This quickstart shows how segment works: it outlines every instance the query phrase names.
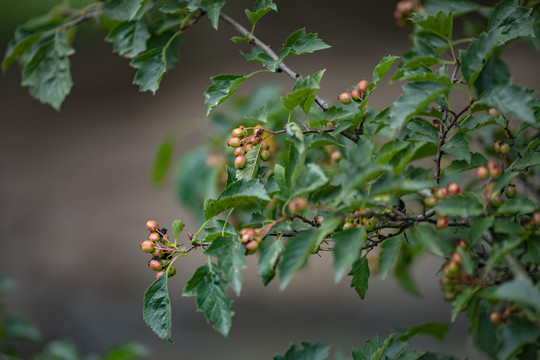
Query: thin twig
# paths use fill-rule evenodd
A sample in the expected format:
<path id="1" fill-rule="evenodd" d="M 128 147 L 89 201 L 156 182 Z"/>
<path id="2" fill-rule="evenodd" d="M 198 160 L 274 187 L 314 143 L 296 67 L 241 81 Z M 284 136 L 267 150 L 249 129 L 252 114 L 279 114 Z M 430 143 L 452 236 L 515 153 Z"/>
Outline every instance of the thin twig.
<path id="1" fill-rule="evenodd" d="M 96 12 L 84 13 L 79 17 L 70 22 L 66 23 L 67 24 L 60 25 L 56 28 L 59 30 L 64 30 L 70 28 L 90 19 L 99 17 L 103 12 L 104 11 L 94 11 Z"/>
<path id="2" fill-rule="evenodd" d="M 235 20 L 222 12 L 221 11 L 220 17 L 223 21 L 230 25 L 241 34 L 245 37 L 250 36 L 250 43 L 259 47 L 274 60 L 278 61 L 279 57 L 269 46 L 256 37 L 251 35 L 251 32 L 245 28 Z M 287 66 L 285 63 L 281 62 L 277 69 L 286 74 L 294 80 L 298 79 L 300 75 Z M 360 137 L 347 130 L 344 130 L 339 133 L 357 144 L 360 140 Z M 326 112 L 330 107 L 327 102 L 318 96 L 316 96 L 315 101 L 322 110 Z"/>

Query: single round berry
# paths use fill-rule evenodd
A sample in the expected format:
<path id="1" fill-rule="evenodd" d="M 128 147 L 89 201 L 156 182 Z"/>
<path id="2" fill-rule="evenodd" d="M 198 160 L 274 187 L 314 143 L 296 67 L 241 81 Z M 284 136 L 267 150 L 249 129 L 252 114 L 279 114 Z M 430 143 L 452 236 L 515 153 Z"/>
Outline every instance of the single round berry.
<path id="1" fill-rule="evenodd" d="M 261 145 L 261 149 L 264 150 L 269 150 L 270 146 L 270 144 L 268 142 L 264 141 L 262 141 Z"/>
<path id="2" fill-rule="evenodd" d="M 156 279 L 157 279 L 163 275 L 164 273 L 164 271 L 160 271 L 156 273 Z"/>
<path id="3" fill-rule="evenodd" d="M 140 246 L 143 252 L 150 253 L 152 253 L 154 250 L 154 242 L 153 242 L 149 240 L 144 240 L 146 241 L 141 242 Z"/>
<path id="4" fill-rule="evenodd" d="M 503 198 L 499 195 L 495 195 L 491 200 L 492 205 L 496 207 L 497 207 L 501 206 L 503 202 Z"/>
<path id="5" fill-rule="evenodd" d="M 461 254 L 459 252 L 455 251 L 451 253 L 450 258 L 451 262 L 453 262 L 459 265 L 461 265 L 463 260 L 463 258 Z"/>
<path id="6" fill-rule="evenodd" d="M 156 249 L 152 252 L 152 256 L 156 258 L 162 258 L 164 255 L 165 254 L 163 249 L 161 248 L 154 248 Z"/>
<path id="7" fill-rule="evenodd" d="M 361 80 L 358 84 L 358 90 L 361 92 L 366 92 L 368 88 L 369 83 L 365 80 Z"/>
<path id="8" fill-rule="evenodd" d="M 432 126 L 434 126 L 438 131 L 440 128 L 440 123 L 438 119 L 433 119 L 431 122 Z"/>
<path id="9" fill-rule="evenodd" d="M 449 262 L 447 262 L 443 267 L 443 273 L 446 277 L 450 278 L 454 278 L 457 274 L 459 270 L 459 265 L 451 261 Z"/>
<path id="10" fill-rule="evenodd" d="M 161 239 L 161 235 L 157 232 L 153 231 L 155 232 L 151 232 L 149 236 L 149 240 L 152 241 L 159 241 Z"/>
<path id="11" fill-rule="evenodd" d="M 507 143 L 503 141 L 500 145 L 500 153 L 504 155 L 508 154 L 510 151 L 510 147 Z"/>
<path id="12" fill-rule="evenodd" d="M 234 162 L 237 169 L 241 169 L 245 167 L 246 163 L 246 158 L 242 155 L 236 157 Z"/>
<path id="13" fill-rule="evenodd" d="M 436 228 L 439 229 L 446 229 L 444 228 L 448 227 L 448 219 L 446 218 L 439 218 L 436 223 Z"/>
<path id="14" fill-rule="evenodd" d="M 437 188 L 433 190 L 433 195 L 438 199 L 443 199 L 449 196 L 449 190 L 446 188 Z"/>
<path id="15" fill-rule="evenodd" d="M 489 175 L 494 179 L 495 179 L 499 178 L 502 174 L 502 170 L 495 160 L 489 160 L 488 163 L 487 167 L 489 172 Z"/>
<path id="16" fill-rule="evenodd" d="M 253 149 L 253 145 L 252 145 L 248 143 L 248 145 L 247 143 L 244 147 L 244 149 L 246 153 L 252 150 Z"/>
<path id="17" fill-rule="evenodd" d="M 370 217 L 364 224 L 365 228 L 367 232 L 370 232 L 374 230 L 377 222 L 378 221 L 377 218 L 374 217 Z"/>
<path id="18" fill-rule="evenodd" d="M 315 216 L 314 221 L 319 225 L 321 225 L 324 220 L 324 217 L 319 215 L 317 216 Z"/>
<path id="19" fill-rule="evenodd" d="M 237 147 L 234 151 L 234 155 L 237 157 L 238 156 L 244 155 L 245 151 L 243 147 L 241 146 Z"/>
<path id="20" fill-rule="evenodd" d="M 538 212 L 534 212 L 531 217 L 531 220 L 534 225 L 539 226 L 540 224 L 540 213 Z"/>
<path id="21" fill-rule="evenodd" d="M 489 319 L 491 323 L 496 324 L 497 324 L 501 323 L 502 319 L 502 315 L 498 312 L 491 312 L 489 315 Z"/>
<path id="22" fill-rule="evenodd" d="M 236 128 L 232 130 L 232 136 L 236 138 L 243 138 L 247 133 L 245 129 L 240 128 Z"/>
<path id="23" fill-rule="evenodd" d="M 455 300 L 456 296 L 456 293 L 454 292 L 448 292 L 446 293 L 445 294 L 444 299 L 447 301 L 451 301 Z"/>
<path id="24" fill-rule="evenodd" d="M 451 182 L 453 183 L 449 183 L 447 187 L 448 191 L 450 194 L 451 195 L 457 195 L 460 193 L 460 189 L 459 184 Z"/>
<path id="25" fill-rule="evenodd" d="M 335 126 L 333 122 L 330 121 L 326 123 L 326 127 L 329 129 L 331 129 L 335 128 Z"/>
<path id="26" fill-rule="evenodd" d="M 162 263 L 158 260 L 152 259 L 154 260 L 150 260 L 149 265 L 151 269 L 155 271 L 159 271 L 162 270 Z"/>
<path id="27" fill-rule="evenodd" d="M 269 151 L 267 150 L 261 150 L 260 152 L 260 156 L 261 160 L 266 161 L 268 161 L 270 159 L 271 155 Z"/>
<path id="28" fill-rule="evenodd" d="M 306 209 L 308 203 L 307 200 L 303 197 L 296 197 L 290 201 L 288 205 L 289 211 L 293 214 L 300 213 L 304 210 Z"/>
<path id="29" fill-rule="evenodd" d="M 175 275 L 177 271 L 176 268 L 171 266 L 169 269 L 168 274 L 167 272 L 168 277 L 171 277 Z"/>
<path id="30" fill-rule="evenodd" d="M 351 90 L 350 94 L 353 100 L 361 100 L 362 94 L 362 92 L 358 89 L 355 89 Z"/>
<path id="31" fill-rule="evenodd" d="M 516 187 L 514 184 L 509 184 L 511 185 L 508 185 L 505 191 L 505 193 L 506 197 L 510 199 L 511 198 L 515 197 L 515 196 L 517 192 Z"/>
<path id="32" fill-rule="evenodd" d="M 342 155 L 340 151 L 336 150 L 334 150 L 331 154 L 330 156 L 331 158 L 334 162 L 338 162 L 342 159 Z"/>
<path id="33" fill-rule="evenodd" d="M 423 201 L 424 206 L 430 208 L 436 205 L 437 203 L 437 198 L 434 196 L 428 196 L 424 198 Z"/>
<path id="34" fill-rule="evenodd" d="M 462 249 L 466 250 L 468 246 L 466 242 L 461 239 L 458 239 L 456 242 L 456 247 L 458 247 Z"/>
<path id="35" fill-rule="evenodd" d="M 351 94 L 347 92 L 343 92 L 338 96 L 338 100 L 343 104 L 349 104 L 352 102 L 352 98 Z"/>
<path id="36" fill-rule="evenodd" d="M 248 241 L 245 245 L 246 250 L 248 250 L 248 252 L 255 251 L 259 246 L 259 242 L 255 240 Z"/>
<path id="37" fill-rule="evenodd" d="M 148 220 L 146 223 L 146 226 L 148 230 L 152 232 L 157 230 L 158 228 L 158 223 L 156 221 L 152 220 Z"/>
<path id="38" fill-rule="evenodd" d="M 493 117 L 498 117 L 499 115 L 499 114 L 498 110 L 494 108 L 490 108 L 488 111 L 488 114 Z"/>
<path id="39" fill-rule="evenodd" d="M 488 178 L 489 176 L 489 171 L 487 167 L 483 165 L 477 168 L 477 178 L 480 180 L 484 180 Z"/>
<path id="40" fill-rule="evenodd" d="M 239 147 L 242 143 L 241 139 L 237 137 L 232 137 L 228 140 L 227 144 L 228 146 L 233 147 Z"/>
<path id="41" fill-rule="evenodd" d="M 504 142 L 501 140 L 496 140 L 494 143 L 493 147 L 495 152 L 498 153 L 502 152 L 500 150 L 501 142 Z"/>

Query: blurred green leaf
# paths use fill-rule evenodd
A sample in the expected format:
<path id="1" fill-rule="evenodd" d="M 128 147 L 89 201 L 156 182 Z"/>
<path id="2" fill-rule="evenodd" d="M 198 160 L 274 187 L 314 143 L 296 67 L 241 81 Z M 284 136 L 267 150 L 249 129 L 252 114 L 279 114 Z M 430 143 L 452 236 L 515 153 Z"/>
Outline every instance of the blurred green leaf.
<path id="1" fill-rule="evenodd" d="M 536 121 L 532 107 L 532 102 L 534 98 L 534 93 L 533 91 L 517 86 L 511 84 L 511 79 L 509 79 L 492 87 L 483 94 L 480 97 L 478 101 L 496 109 L 508 116 L 512 115 L 512 116 L 529 123 L 534 124 Z"/>
<path id="2" fill-rule="evenodd" d="M 258 20 L 267 13 L 272 10 L 277 11 L 277 7 L 275 3 L 271 0 L 257 0 L 254 6 L 253 12 L 247 9 L 244 10 L 245 13 L 249 21 L 254 25 L 255 25 Z"/>
<path id="3" fill-rule="evenodd" d="M 416 326 L 410 328 L 401 334 L 398 334 L 396 339 L 399 341 L 408 341 L 413 337 L 419 335 L 425 335 L 434 337 L 440 340 L 442 340 L 447 332 L 450 328 L 449 324 L 445 323 L 432 322 L 428 322 L 423 324 Z"/>
<path id="4" fill-rule="evenodd" d="M 107 350 L 102 357 L 102 360 L 129 360 L 149 356 L 150 352 L 146 346 L 142 344 L 130 342 L 131 343 L 124 343 L 115 345 L 108 349 Z"/>
<path id="5" fill-rule="evenodd" d="M 396 56 L 393 56 L 389 55 L 381 59 L 381 60 L 375 68 L 373 72 L 373 79 L 372 83 L 376 86 L 385 75 L 388 71 L 394 62 L 400 57 Z"/>
<path id="6" fill-rule="evenodd" d="M 460 312 L 467 308 L 468 304 L 471 299 L 480 288 L 481 287 L 473 287 L 471 288 L 467 288 L 462 292 L 456 296 L 456 299 L 452 303 L 451 320 L 453 323 Z"/>
<path id="7" fill-rule="evenodd" d="M 178 237 L 184 228 L 185 226 L 182 220 L 174 220 L 172 224 L 173 233 L 175 241 L 177 241 Z"/>
<path id="8" fill-rule="evenodd" d="M 274 356 L 273 360 L 324 360 L 328 359 L 330 348 L 330 346 L 319 344 L 312 344 L 305 342 L 301 342 L 303 349 L 298 349 L 295 344 L 291 345 L 291 346 L 284 355 L 278 354 Z"/>
<path id="9" fill-rule="evenodd" d="M 441 36 L 451 42 L 452 35 L 453 15 L 451 10 L 447 13 L 441 10 L 434 15 L 430 15 L 426 13 L 415 13 L 412 19 L 413 22 L 419 25 L 424 29 L 432 32 L 436 34 Z"/>
<path id="10" fill-rule="evenodd" d="M 395 237 L 388 239 L 383 242 L 381 246 L 382 250 L 379 262 L 379 271 L 381 280 L 385 280 L 390 270 L 392 265 L 395 261 L 399 254 L 399 253 L 403 239 L 403 236 L 395 236 Z"/>
<path id="11" fill-rule="evenodd" d="M 435 206 L 434 209 L 443 213 L 447 215 L 456 216 L 474 216 L 479 215 L 483 213 L 483 209 L 482 205 L 479 200 L 473 197 L 465 196 L 458 197 L 451 197 L 444 199 Z"/>
<path id="12" fill-rule="evenodd" d="M 365 256 L 357 259 L 354 263 L 351 270 L 348 275 L 352 276 L 351 283 L 351 287 L 353 287 L 359 295 L 361 299 L 364 299 L 366 293 L 368 288 L 368 282 L 370 275 L 370 271 L 367 258 Z"/>
<path id="13" fill-rule="evenodd" d="M 274 278 L 275 274 L 275 270 L 279 261 L 282 249 L 281 243 L 279 239 L 275 239 L 271 237 L 266 237 L 262 242 L 259 248 L 259 252 L 260 256 L 258 264 L 258 274 L 262 279 L 265 286 Z"/>
<path id="14" fill-rule="evenodd" d="M 346 274 L 347 270 L 360 256 L 362 248 L 367 238 L 365 227 L 358 228 L 348 229 L 333 236 L 334 246 L 333 250 L 335 274 L 334 279 L 336 283 L 340 281 L 342 277 Z"/>
<path id="15" fill-rule="evenodd" d="M 42 336 L 40 331 L 31 322 L 24 318 L 13 316 L 7 316 L 3 321 L 0 328 L 0 334 L 7 339 L 14 340 L 23 340 L 27 341 L 38 342 L 42 341 Z"/>
<path id="16" fill-rule="evenodd" d="M 168 277 L 164 274 L 156 279 L 145 292 L 144 297 L 144 303 L 143 316 L 146 323 L 156 334 L 160 338 L 172 342 L 171 335 L 171 309 L 167 281 Z"/>
<path id="17" fill-rule="evenodd" d="M 240 295 L 242 284 L 242 277 L 241 270 L 245 268 L 246 266 L 244 259 L 245 251 L 245 247 L 234 237 L 222 237 L 220 236 L 214 240 L 210 246 L 205 252 L 205 254 L 216 258 L 218 262 L 218 267 L 222 269 L 226 280 L 232 287 L 236 295 Z"/>
<path id="18" fill-rule="evenodd" d="M 128 21 L 126 22 L 122 22 L 115 26 L 109 33 L 105 40 L 113 43 L 115 52 L 128 58 L 133 58 L 147 50 L 146 43 L 151 36 L 147 26 L 143 21 Z"/>
<path id="19" fill-rule="evenodd" d="M 161 141 L 155 154 L 153 165 L 152 174 L 152 179 L 155 184 L 161 183 L 164 179 L 172 156 L 174 145 L 174 140 L 171 136 L 167 136 Z"/>

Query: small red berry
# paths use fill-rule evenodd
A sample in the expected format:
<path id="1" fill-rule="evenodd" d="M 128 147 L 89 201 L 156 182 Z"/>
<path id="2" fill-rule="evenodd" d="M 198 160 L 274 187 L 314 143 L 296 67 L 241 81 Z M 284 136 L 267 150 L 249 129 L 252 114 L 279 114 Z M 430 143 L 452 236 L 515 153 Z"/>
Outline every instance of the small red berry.
<path id="1" fill-rule="evenodd" d="M 248 242 L 245 244 L 246 251 L 247 249 L 249 253 L 250 252 L 255 251 L 259 246 L 259 242 L 255 240 L 252 240 Z"/>
<path id="2" fill-rule="evenodd" d="M 498 178 L 502 175 L 502 171 L 500 167 L 496 162 L 495 160 L 489 160 L 488 163 L 487 167 L 489 172 L 489 174 L 493 179 L 497 179 Z"/>
<path id="3" fill-rule="evenodd" d="M 349 104 L 352 102 L 352 98 L 351 94 L 347 92 L 343 92 L 338 96 L 338 100 L 343 104 Z"/>
<path id="4" fill-rule="evenodd" d="M 331 129 L 335 128 L 335 126 L 333 122 L 330 121 L 326 123 L 326 127 L 329 129 Z"/>
<path id="5" fill-rule="evenodd" d="M 260 155 L 261 160 L 266 161 L 270 159 L 270 155 L 271 156 L 269 151 L 267 150 L 261 150 Z"/>
<path id="6" fill-rule="evenodd" d="M 454 278 L 457 274 L 459 270 L 459 265 L 451 261 L 450 261 L 443 266 L 443 273 L 446 277 L 450 278 Z"/>
<path id="7" fill-rule="evenodd" d="M 365 80 L 361 80 L 358 84 L 358 90 L 361 92 L 366 92 L 368 88 L 369 83 Z"/>
<path id="8" fill-rule="evenodd" d="M 437 203 L 437 198 L 434 196 L 428 196 L 424 198 L 423 201 L 424 206 L 430 208 L 436 205 Z"/>
<path id="9" fill-rule="evenodd" d="M 350 94 L 352 98 L 352 99 L 357 100 L 361 100 L 361 94 L 362 92 L 358 89 L 353 89 Z"/>
<path id="10" fill-rule="evenodd" d="M 151 232 L 149 236 L 149 240 L 152 241 L 159 241 L 161 239 L 161 235 L 158 233 L 154 231 L 155 232 Z"/>
<path id="11" fill-rule="evenodd" d="M 237 147 L 234 151 L 234 155 L 237 156 L 244 155 L 245 151 L 243 147 L 241 146 L 239 147 Z"/>
<path id="12" fill-rule="evenodd" d="M 459 265 L 461 265 L 463 260 L 463 258 L 461 254 L 459 252 L 455 251 L 451 253 L 450 258 L 451 262 L 453 262 Z"/>
<path id="13" fill-rule="evenodd" d="M 153 242 L 149 240 L 144 240 L 146 241 L 141 242 L 140 246 L 143 252 L 150 253 L 154 251 L 154 242 Z"/>
<path id="14" fill-rule="evenodd" d="M 233 147 L 239 147 L 242 143 L 240 138 L 236 137 L 232 137 L 228 140 L 227 144 L 228 146 Z"/>
<path id="15" fill-rule="evenodd" d="M 456 183 L 449 183 L 447 187 L 448 191 L 451 195 L 456 195 L 460 193 L 460 188 L 458 184 Z"/>
<path id="16" fill-rule="evenodd" d="M 236 157 L 234 162 L 237 169 L 241 169 L 245 167 L 246 163 L 246 158 L 242 155 Z"/>
<path id="17" fill-rule="evenodd" d="M 437 229 L 443 229 L 447 227 L 448 227 L 448 219 L 446 218 L 441 218 L 437 220 L 436 225 Z"/>
<path id="18" fill-rule="evenodd" d="M 487 167 L 483 165 L 477 168 L 477 178 L 480 180 L 484 180 L 488 178 L 489 176 L 489 171 Z"/>
<path id="19" fill-rule="evenodd" d="M 433 190 L 433 195 L 438 199 L 443 199 L 449 196 L 449 190 L 446 188 L 437 188 Z"/>
<path id="20" fill-rule="evenodd" d="M 244 244 L 245 244 L 251 240 L 256 236 L 256 233 L 254 229 L 250 228 L 243 228 L 239 233 L 240 237 L 240 241 Z"/>
<path id="21" fill-rule="evenodd" d="M 156 221 L 152 220 L 148 220 L 146 223 L 146 228 L 152 232 L 157 230 L 158 228 L 158 223 Z"/>
<path id="22" fill-rule="evenodd" d="M 168 277 L 171 277 L 175 275 L 177 271 L 176 268 L 171 266 L 169 269 L 168 274 L 167 273 Z"/>
<path id="23" fill-rule="evenodd" d="M 160 271 L 162 269 L 162 265 L 160 261 L 154 259 L 149 262 L 149 266 L 150 266 L 152 270 L 156 271 Z"/>
<path id="24" fill-rule="evenodd" d="M 291 200 L 288 205 L 289 211 L 293 214 L 300 213 L 304 210 L 306 209 L 308 203 L 306 199 L 303 197 L 298 197 Z"/>
<path id="25" fill-rule="evenodd" d="M 261 145 L 261 149 L 264 150 L 269 150 L 270 146 L 270 144 L 268 142 L 264 141 L 262 141 Z"/>
<path id="26" fill-rule="evenodd" d="M 456 242 L 456 247 L 462 248 L 462 249 L 466 250 L 468 246 L 466 242 L 461 239 L 458 239 Z"/>
<path id="27" fill-rule="evenodd" d="M 489 319 L 491 323 L 495 324 L 499 324 L 502 320 L 502 315 L 498 312 L 491 312 L 489 315 Z"/>

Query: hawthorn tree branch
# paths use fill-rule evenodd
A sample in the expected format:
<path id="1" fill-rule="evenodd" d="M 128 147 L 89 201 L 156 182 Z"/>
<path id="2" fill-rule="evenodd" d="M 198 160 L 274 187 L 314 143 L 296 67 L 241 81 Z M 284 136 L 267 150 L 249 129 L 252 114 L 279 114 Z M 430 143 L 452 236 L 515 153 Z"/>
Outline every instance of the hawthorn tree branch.
<path id="1" fill-rule="evenodd" d="M 86 13 L 83 13 L 77 18 L 72 21 L 65 24 L 60 25 L 56 28 L 59 30 L 64 30 L 70 28 L 90 19 L 99 17 L 103 12 L 104 11 L 100 10 L 98 11 Z"/>
<path id="2" fill-rule="evenodd" d="M 250 34 L 252 33 L 235 20 L 222 12 L 220 12 L 220 18 L 226 23 L 230 25 L 238 32 L 245 37 L 250 36 L 250 43 L 259 47 L 274 60 L 278 60 L 279 56 L 272 50 L 270 46 L 266 44 L 256 37 Z M 277 69 L 286 74 L 294 80 L 296 80 L 301 76 L 299 74 L 288 67 L 285 63 L 281 62 Z M 359 136 L 347 130 L 344 130 L 339 133 L 357 144 L 360 140 Z M 326 112 L 330 107 L 327 102 L 318 96 L 316 96 L 315 101 L 322 110 Z"/>

